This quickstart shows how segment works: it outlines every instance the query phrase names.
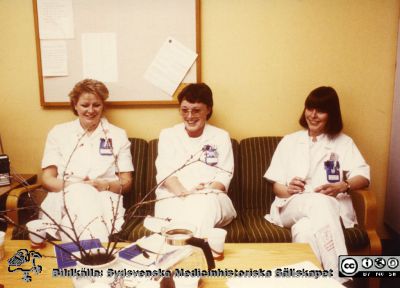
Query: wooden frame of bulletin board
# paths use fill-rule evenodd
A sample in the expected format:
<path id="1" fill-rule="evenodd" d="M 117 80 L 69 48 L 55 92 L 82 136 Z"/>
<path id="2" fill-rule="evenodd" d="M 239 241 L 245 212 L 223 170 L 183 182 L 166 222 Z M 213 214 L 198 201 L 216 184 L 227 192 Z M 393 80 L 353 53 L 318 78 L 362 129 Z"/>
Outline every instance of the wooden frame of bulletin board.
<path id="1" fill-rule="evenodd" d="M 75 84 L 84 78 L 95 78 L 105 83 L 110 93 L 107 103 L 112 106 L 155 105 L 177 105 L 177 93 L 188 83 L 201 82 L 200 19 L 200 0 L 154 0 L 150 1 L 136 0 L 33 0 L 41 106 L 69 106 L 69 100 L 68 95 Z M 197 57 L 172 97 L 145 79 L 144 74 L 153 61 L 167 39 L 173 39 L 191 53 L 196 52 Z M 84 40 L 87 35 L 101 35 L 112 36 L 112 49 L 115 60 L 111 70 L 115 72 L 113 80 L 108 81 L 94 77 L 85 77 L 84 71 L 87 60 L 83 55 L 90 55 L 84 47 Z M 62 17 L 68 18 L 70 29 L 63 29 L 66 36 L 49 38 L 45 23 L 51 23 L 52 18 L 62 22 Z M 58 68 L 63 67 L 61 74 L 49 74 L 49 63 L 53 63 Z M 93 62 L 106 71 L 103 61 Z M 92 44 L 92 48 L 99 47 Z M 62 10 L 68 10 L 69 14 Z M 69 19 L 66 15 L 72 15 Z M 107 60 L 109 56 L 102 58 Z"/>

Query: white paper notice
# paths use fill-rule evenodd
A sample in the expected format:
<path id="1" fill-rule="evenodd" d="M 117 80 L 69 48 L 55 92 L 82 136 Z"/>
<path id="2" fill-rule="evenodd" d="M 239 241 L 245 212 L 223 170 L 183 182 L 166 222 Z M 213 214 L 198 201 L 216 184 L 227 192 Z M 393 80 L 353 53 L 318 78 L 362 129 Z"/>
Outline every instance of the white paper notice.
<path id="1" fill-rule="evenodd" d="M 90 78 L 106 82 L 118 82 L 117 52 L 116 35 L 115 33 L 84 33 L 82 36 L 82 54 L 83 76 L 85 78 Z"/>
<path id="2" fill-rule="evenodd" d="M 42 69 L 42 73 L 44 77 L 49 76 L 68 76 L 68 69 L 67 46 L 65 40 L 41 40 L 41 49 Z"/>
<path id="3" fill-rule="evenodd" d="M 176 40 L 169 36 L 158 52 L 155 58 L 144 74 L 145 79 L 171 96 L 172 96 L 185 76 L 197 57 L 197 54 Z"/>
<path id="4" fill-rule="evenodd" d="M 38 0 L 37 3 L 38 13 L 39 31 L 40 39 L 70 39 L 74 38 L 73 13 L 72 4 L 72 0 Z"/>

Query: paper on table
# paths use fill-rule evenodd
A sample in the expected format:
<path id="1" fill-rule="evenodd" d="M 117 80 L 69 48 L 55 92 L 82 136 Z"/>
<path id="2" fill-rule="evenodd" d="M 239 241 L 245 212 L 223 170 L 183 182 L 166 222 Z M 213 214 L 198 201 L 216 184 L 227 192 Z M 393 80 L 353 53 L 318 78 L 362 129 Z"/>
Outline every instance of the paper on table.
<path id="1" fill-rule="evenodd" d="M 68 76 L 67 48 L 65 40 L 41 40 L 41 49 L 42 69 L 42 73 L 44 77 L 49 76 Z"/>
<path id="2" fill-rule="evenodd" d="M 154 234 L 137 240 L 136 244 L 148 252 L 156 253 L 155 265 L 159 268 L 166 270 L 182 260 L 188 257 L 193 253 L 193 249 L 190 245 L 178 246 L 169 245 L 165 241 L 165 237 L 159 234 Z"/>
<path id="3" fill-rule="evenodd" d="M 300 277 L 288 277 L 290 278 L 275 277 L 275 269 L 273 269 L 271 277 L 262 277 L 258 278 L 254 277 L 253 278 L 245 277 L 238 277 L 230 278 L 227 282 L 227 286 L 230 288 L 246 288 L 244 287 L 261 288 L 269 287 L 280 288 L 304 287 L 311 288 L 318 288 L 322 287 L 327 288 L 343 288 L 344 286 L 340 284 L 336 279 L 330 278 L 319 277 L 318 279 L 311 277 L 304 278 Z M 301 269 L 312 270 L 321 270 L 312 263 L 308 261 L 306 261 L 279 268 L 287 268 Z"/>
<path id="4" fill-rule="evenodd" d="M 90 78 L 106 82 L 118 82 L 117 54 L 116 33 L 82 33 L 82 52 L 83 78 Z"/>
<path id="5" fill-rule="evenodd" d="M 37 3 L 38 13 L 39 31 L 40 39 L 70 39 L 74 38 L 73 13 L 72 4 L 72 0 L 38 0 Z"/>
<path id="6" fill-rule="evenodd" d="M 145 79 L 171 96 L 172 96 L 196 59 L 197 58 L 197 54 L 172 37 L 168 37 L 158 52 L 153 61 L 144 74 Z"/>
<path id="7" fill-rule="evenodd" d="M 163 254 L 171 252 L 181 247 L 177 246 L 173 246 L 166 243 L 165 238 L 165 237 L 159 234 L 153 234 L 149 236 L 141 238 L 136 241 L 137 245 L 146 250 L 159 254 Z"/>
<path id="8" fill-rule="evenodd" d="M 177 263 L 184 259 L 188 257 L 193 253 L 193 248 L 189 245 L 185 245 L 187 246 L 183 246 L 178 249 L 171 252 L 163 255 L 161 258 L 156 261 L 156 266 L 164 270 L 166 270 L 170 268 Z"/>

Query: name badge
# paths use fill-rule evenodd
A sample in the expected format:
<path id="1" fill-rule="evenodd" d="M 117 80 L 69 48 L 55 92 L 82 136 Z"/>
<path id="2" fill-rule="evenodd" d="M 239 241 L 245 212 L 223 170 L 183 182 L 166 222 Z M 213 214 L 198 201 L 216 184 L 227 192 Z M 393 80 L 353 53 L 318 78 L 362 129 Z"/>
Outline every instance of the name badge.
<path id="1" fill-rule="evenodd" d="M 112 139 L 110 138 L 104 139 L 106 138 L 100 138 L 100 144 L 99 151 L 100 155 L 113 155 L 112 152 L 112 147 L 113 149 L 112 143 Z"/>
<path id="2" fill-rule="evenodd" d="M 212 166 L 217 164 L 218 162 L 218 155 L 217 148 L 213 146 L 209 145 L 205 145 L 203 148 L 205 159 L 205 163 Z"/>
<path id="3" fill-rule="evenodd" d="M 338 160 L 338 155 L 335 153 L 331 153 L 330 158 L 330 160 L 325 161 L 324 164 L 324 168 L 326 172 L 327 177 L 327 181 L 330 183 L 340 182 L 340 164 Z"/>

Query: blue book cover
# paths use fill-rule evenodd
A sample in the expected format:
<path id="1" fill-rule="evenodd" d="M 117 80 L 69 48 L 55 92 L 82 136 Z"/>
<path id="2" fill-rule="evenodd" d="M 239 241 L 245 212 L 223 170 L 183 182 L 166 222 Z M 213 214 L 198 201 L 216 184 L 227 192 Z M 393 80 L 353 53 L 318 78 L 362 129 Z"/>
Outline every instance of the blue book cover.
<path id="1" fill-rule="evenodd" d="M 72 242 L 68 242 L 70 243 L 66 243 L 58 244 L 58 246 L 55 246 L 55 251 L 57 262 L 59 269 L 67 268 L 68 267 L 74 266 L 78 263 L 77 262 L 70 254 L 66 252 L 59 248 L 61 247 L 71 253 L 78 252 L 79 250 L 78 246 L 74 243 Z M 103 247 L 99 239 L 90 239 L 86 240 L 82 240 L 80 241 L 80 245 L 83 249 L 88 250 L 95 248 L 101 248 Z"/>
<path id="2" fill-rule="evenodd" d="M 124 248 L 120 251 L 119 252 L 119 257 L 128 260 L 130 260 L 135 257 L 141 254 L 142 254 L 142 250 L 135 244 L 128 246 Z"/>
<path id="3" fill-rule="evenodd" d="M 156 256 L 157 255 L 149 251 L 145 251 L 145 250 L 134 243 L 120 250 L 118 254 L 119 254 L 119 258 L 126 261 L 126 263 L 134 265 L 135 264 L 143 265 L 144 266 L 148 266 L 152 264 L 154 264 Z"/>

